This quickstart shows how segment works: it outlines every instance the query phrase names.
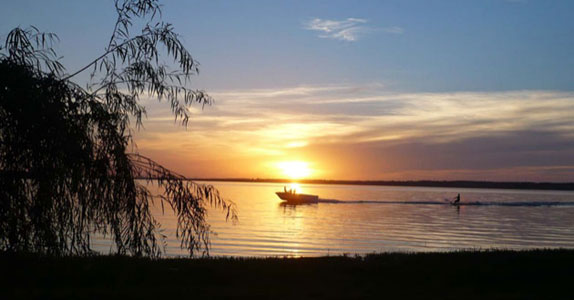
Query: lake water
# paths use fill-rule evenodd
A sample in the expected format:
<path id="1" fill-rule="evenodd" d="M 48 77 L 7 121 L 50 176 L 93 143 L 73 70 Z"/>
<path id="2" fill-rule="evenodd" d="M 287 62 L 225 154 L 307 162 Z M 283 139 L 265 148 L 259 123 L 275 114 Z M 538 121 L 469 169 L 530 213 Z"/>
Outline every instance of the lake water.
<path id="1" fill-rule="evenodd" d="M 510 190 L 445 188 L 335 185 L 299 185 L 300 192 L 320 195 L 321 203 L 306 205 L 285 205 L 274 193 L 283 190 L 283 184 L 252 183 L 208 182 L 219 189 L 224 197 L 237 203 L 239 222 L 235 225 L 225 221 L 225 215 L 210 209 L 209 222 L 217 235 L 212 235 L 211 256 L 318 256 L 344 254 L 360 254 L 393 251 L 448 251 L 462 249 L 489 249 L 574 248 L 574 192 L 552 191 Z M 187 255 L 174 235 L 176 220 L 171 214 L 161 215 L 158 210 L 157 216 L 167 237 L 167 256 Z M 450 205 L 444 198 L 453 198 L 459 192 L 464 205 L 458 207 Z"/>

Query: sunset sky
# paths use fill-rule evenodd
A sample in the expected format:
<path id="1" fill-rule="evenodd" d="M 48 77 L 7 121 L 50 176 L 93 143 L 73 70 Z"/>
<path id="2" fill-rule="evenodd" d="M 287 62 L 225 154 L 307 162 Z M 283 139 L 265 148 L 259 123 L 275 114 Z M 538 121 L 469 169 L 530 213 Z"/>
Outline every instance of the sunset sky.
<path id="1" fill-rule="evenodd" d="M 189 177 L 229 177 L 262 178 L 298 177 L 328 179 L 395 180 L 419 179 L 450 180 L 459 179 L 509 181 L 574 181 L 574 1 L 523 0 L 439 1 L 374 1 L 164 1 L 163 20 L 173 23 L 190 51 L 201 64 L 200 73 L 189 86 L 207 91 L 216 100 L 213 106 L 190 108 L 192 117 L 187 128 L 175 124 L 168 105 L 152 99 L 145 99 L 148 114 L 144 130 L 135 134 L 139 152 Z M 2 40 L 12 27 L 34 25 L 41 30 L 57 33 L 62 41 L 56 48 L 69 72 L 74 71 L 102 53 L 115 21 L 113 1 L 39 1 L 6 1 L 0 13 L 0 33 Z M 86 82 L 87 74 L 77 80 Z"/>

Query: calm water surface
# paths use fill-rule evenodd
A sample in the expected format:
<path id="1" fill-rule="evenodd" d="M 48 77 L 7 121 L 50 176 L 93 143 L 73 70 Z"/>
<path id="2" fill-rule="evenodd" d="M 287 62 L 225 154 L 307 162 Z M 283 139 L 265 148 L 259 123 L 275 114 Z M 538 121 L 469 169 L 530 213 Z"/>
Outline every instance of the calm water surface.
<path id="1" fill-rule="evenodd" d="M 235 225 L 225 221 L 225 215 L 210 209 L 209 222 L 217 235 L 212 235 L 211 255 L 238 256 L 316 256 L 348 253 L 355 254 L 389 251 L 446 251 L 460 249 L 483 249 L 494 248 L 517 249 L 540 248 L 574 248 L 574 192 L 445 188 L 330 185 L 300 185 L 300 192 L 319 195 L 323 202 L 306 205 L 285 205 L 274 193 L 283 189 L 283 184 L 208 182 L 218 188 L 225 198 L 233 200 L 238 206 L 239 222 Z M 156 214 L 167 237 L 167 256 L 187 255 L 179 246 L 179 242 L 174 236 L 176 220 L 171 214 L 162 215 L 159 209 Z M 444 199 L 453 197 L 460 192 L 464 205 L 457 208 L 448 204 Z"/>

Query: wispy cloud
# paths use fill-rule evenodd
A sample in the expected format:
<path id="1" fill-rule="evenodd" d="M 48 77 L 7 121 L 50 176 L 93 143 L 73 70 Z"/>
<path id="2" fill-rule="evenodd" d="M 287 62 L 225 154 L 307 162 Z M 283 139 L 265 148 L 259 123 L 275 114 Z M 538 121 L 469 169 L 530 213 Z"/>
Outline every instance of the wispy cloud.
<path id="1" fill-rule="evenodd" d="M 319 37 L 334 39 L 351 42 L 357 41 L 361 35 L 373 30 L 373 28 L 368 27 L 365 25 L 369 20 L 358 18 L 348 18 L 344 20 L 331 20 L 316 18 L 303 23 L 305 29 L 320 32 Z M 388 33 L 399 34 L 403 33 L 403 29 L 395 26 L 382 29 Z"/>
<path id="2" fill-rule="evenodd" d="M 315 18 L 303 24 L 305 29 L 319 32 L 319 38 L 328 38 L 351 42 L 357 41 L 361 36 L 369 32 L 380 31 L 390 34 L 403 34 L 404 30 L 402 27 L 394 26 L 379 28 L 375 28 L 367 26 L 368 20 L 359 18 L 348 18 L 344 20 L 331 20 Z"/>

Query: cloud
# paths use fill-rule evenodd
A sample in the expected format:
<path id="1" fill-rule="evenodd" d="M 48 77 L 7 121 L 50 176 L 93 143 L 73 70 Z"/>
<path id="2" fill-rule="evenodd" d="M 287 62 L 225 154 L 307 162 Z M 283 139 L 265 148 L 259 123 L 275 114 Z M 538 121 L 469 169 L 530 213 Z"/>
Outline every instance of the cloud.
<path id="1" fill-rule="evenodd" d="M 336 39 L 339 40 L 352 42 L 357 40 L 361 35 L 369 30 L 369 28 L 363 25 L 368 22 L 366 19 L 354 18 L 348 18 L 345 20 L 327 20 L 316 18 L 303 24 L 305 29 L 320 32 L 319 37 L 324 38 Z"/>
<path id="2" fill-rule="evenodd" d="M 376 31 L 381 31 L 390 34 L 403 34 L 405 30 L 401 27 L 395 26 L 380 28 L 373 28 L 365 25 L 369 20 L 358 18 L 348 18 L 344 20 L 336 21 L 338 20 L 329 20 L 316 18 L 303 24 L 305 29 L 319 32 L 319 38 L 328 38 L 351 42 L 357 41 L 361 36 L 369 32 Z"/>
<path id="3" fill-rule="evenodd" d="M 363 24 L 369 22 L 365 19 L 355 18 L 349 18 L 345 20 L 341 21 L 329 20 L 324 20 L 316 18 L 307 23 L 307 29 L 321 31 L 329 33 L 334 32 L 341 30 L 358 26 L 359 24 Z"/>
<path id="4" fill-rule="evenodd" d="M 509 180 L 531 179 L 536 180 L 574 180 L 574 173 L 561 167 L 574 165 L 574 93 L 554 91 L 463 92 L 441 93 L 404 93 L 390 92 L 381 84 L 335 85 L 301 86 L 285 88 L 214 91 L 210 94 L 216 99 L 216 105 L 194 113 L 187 130 L 174 124 L 168 105 L 151 100 L 147 106 L 149 119 L 143 122 L 147 130 L 135 134 L 140 149 L 175 160 L 172 166 L 181 173 L 200 176 L 261 177 L 273 177 L 264 166 L 258 167 L 258 162 L 291 159 L 315 161 L 324 168 L 318 177 L 335 179 L 348 178 L 379 179 L 383 178 L 424 179 L 459 178 Z M 220 165 L 217 161 L 235 162 L 236 171 Z M 214 169 L 197 169 L 196 165 L 210 165 L 205 161 L 213 161 Z M 485 177 L 471 177 L 473 169 L 478 174 Z M 512 170 L 524 170 L 514 174 Z"/>

